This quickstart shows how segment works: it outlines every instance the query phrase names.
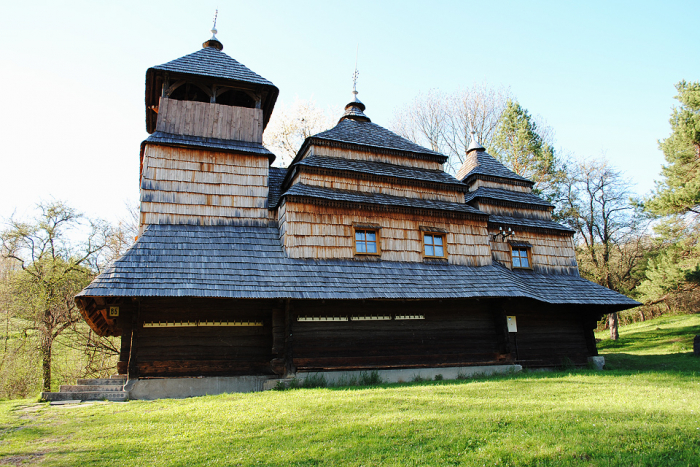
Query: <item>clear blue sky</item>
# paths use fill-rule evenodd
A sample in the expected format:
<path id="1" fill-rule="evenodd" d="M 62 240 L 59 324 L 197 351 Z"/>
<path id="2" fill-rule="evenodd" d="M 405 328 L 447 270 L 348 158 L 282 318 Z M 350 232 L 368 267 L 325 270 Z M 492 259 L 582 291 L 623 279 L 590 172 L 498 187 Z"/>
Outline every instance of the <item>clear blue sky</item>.
<path id="1" fill-rule="evenodd" d="M 356 48 L 359 43 L 360 95 L 373 122 L 388 126 L 394 110 L 406 104 L 420 92 L 434 88 L 449 92 L 475 83 L 509 86 L 522 105 L 554 128 L 557 146 L 579 157 L 605 156 L 637 183 L 637 192 L 649 192 L 664 160 L 656 141 L 669 135 L 668 117 L 675 102 L 675 82 L 699 80 L 700 2 L 527 2 L 403 1 L 399 2 L 177 1 L 100 2 L 5 2 L 0 19 L 0 82 L 3 93 L 0 116 L 0 217 L 24 213 L 40 199 L 61 199 L 87 213 L 113 220 L 124 214 L 124 201 L 138 199 L 139 144 L 146 136 L 144 120 L 144 79 L 146 69 L 198 50 L 209 35 L 214 9 L 219 6 L 218 36 L 225 46 L 224 51 L 280 87 L 280 104 L 312 97 L 321 108 L 333 107 L 339 113 L 349 97 Z"/>

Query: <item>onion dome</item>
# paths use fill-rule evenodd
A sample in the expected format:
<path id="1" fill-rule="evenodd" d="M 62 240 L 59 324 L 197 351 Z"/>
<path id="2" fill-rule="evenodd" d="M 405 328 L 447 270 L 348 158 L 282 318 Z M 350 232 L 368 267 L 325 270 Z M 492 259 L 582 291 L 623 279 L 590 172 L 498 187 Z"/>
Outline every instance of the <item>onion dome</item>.
<path id="1" fill-rule="evenodd" d="M 217 30 L 214 26 L 211 30 L 212 36 L 209 40 L 205 41 L 202 45 L 203 48 L 211 47 L 216 49 L 220 51 L 223 49 L 223 45 L 216 37 Z"/>
<path id="2" fill-rule="evenodd" d="M 340 122 L 344 120 L 354 120 L 360 122 L 371 122 L 371 120 L 363 113 L 366 107 L 358 98 L 357 95 L 356 85 L 359 74 L 357 68 L 353 74 L 353 92 L 352 90 L 353 97 L 350 103 L 346 104 L 344 114 L 339 121 Z"/>
<path id="3" fill-rule="evenodd" d="M 345 111 L 343 117 L 341 117 L 340 121 L 347 119 L 364 122 L 371 122 L 370 118 L 366 116 L 363 112 L 366 108 L 364 104 L 359 100 L 357 96 L 358 92 L 356 90 L 352 90 L 353 97 L 350 103 L 345 106 Z"/>

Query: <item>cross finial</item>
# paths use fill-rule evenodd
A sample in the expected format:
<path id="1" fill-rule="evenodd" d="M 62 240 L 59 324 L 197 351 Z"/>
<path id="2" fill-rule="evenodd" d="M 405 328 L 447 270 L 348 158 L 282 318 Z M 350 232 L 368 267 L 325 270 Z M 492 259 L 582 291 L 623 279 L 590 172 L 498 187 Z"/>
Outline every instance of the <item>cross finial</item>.
<path id="1" fill-rule="evenodd" d="M 353 93 L 357 93 L 356 89 L 356 85 L 359 74 L 357 64 L 358 62 L 359 44 L 357 46 L 356 53 L 356 57 L 355 70 L 353 74 Z"/>
<path id="2" fill-rule="evenodd" d="M 217 40 L 215 36 L 216 33 L 218 32 L 216 28 L 216 23 L 218 15 L 218 7 L 215 12 L 214 20 L 213 22 L 213 26 L 211 30 L 212 34 L 212 39 Z"/>

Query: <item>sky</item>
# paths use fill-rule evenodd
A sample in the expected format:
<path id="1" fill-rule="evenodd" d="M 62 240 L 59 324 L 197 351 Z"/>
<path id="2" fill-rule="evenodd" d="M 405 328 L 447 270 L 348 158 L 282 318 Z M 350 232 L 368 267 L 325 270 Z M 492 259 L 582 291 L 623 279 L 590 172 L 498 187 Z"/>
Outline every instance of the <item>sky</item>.
<path id="1" fill-rule="evenodd" d="M 26 217 L 39 201 L 62 200 L 88 215 L 113 222 L 126 217 L 126 205 L 138 202 L 139 146 L 145 138 L 144 82 L 146 69 L 197 51 L 209 37 L 214 12 L 218 6 L 217 35 L 226 53 L 275 84 L 280 90 L 278 105 L 290 105 L 295 99 L 314 100 L 318 107 L 333 109 L 340 116 L 349 98 L 358 47 L 359 95 L 372 122 L 388 127 L 395 111 L 431 89 L 450 92 L 476 84 L 508 87 L 523 107 L 544 120 L 555 132 L 555 147 L 578 158 L 605 157 L 635 183 L 636 192 L 642 195 L 652 190 L 664 160 L 657 141 L 670 135 L 669 117 L 676 102 L 675 82 L 700 80 L 700 62 L 698 58 L 700 2 L 591 1 L 583 2 L 364 1 L 342 2 L 316 1 L 121 1 L 117 2 L 75 1 L 5 2 L 0 17 L 0 85 L 0 219 Z"/>

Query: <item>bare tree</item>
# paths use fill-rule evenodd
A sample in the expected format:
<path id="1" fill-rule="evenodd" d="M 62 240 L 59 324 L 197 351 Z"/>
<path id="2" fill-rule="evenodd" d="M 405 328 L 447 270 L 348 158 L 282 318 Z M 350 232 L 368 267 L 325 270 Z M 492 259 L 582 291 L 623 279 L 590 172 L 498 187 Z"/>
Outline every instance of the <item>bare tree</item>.
<path id="1" fill-rule="evenodd" d="M 318 108 L 314 101 L 296 100 L 290 107 L 277 108 L 273 114 L 263 136 L 263 143 L 267 148 L 280 157 L 275 163 L 279 166 L 287 166 L 293 159 L 306 138 L 313 135 L 332 128 L 337 120 L 324 111 Z"/>
<path id="2" fill-rule="evenodd" d="M 568 224 L 576 231 L 576 239 L 580 268 L 583 275 L 599 284 L 622 293 L 630 291 L 634 286 L 632 272 L 644 253 L 645 229 L 642 217 L 638 215 L 630 201 L 631 191 L 631 182 L 604 160 L 589 160 L 577 164 L 571 168 L 565 186 L 566 211 L 564 214 Z M 610 313 L 607 318 L 613 340 L 619 338 L 617 313 Z"/>
<path id="3" fill-rule="evenodd" d="M 470 140 L 470 131 L 474 130 L 479 140 L 485 147 L 489 146 L 499 124 L 500 119 L 508 100 L 512 98 L 510 90 L 506 88 L 493 88 L 483 84 L 461 89 L 452 94 L 446 94 L 436 90 L 418 96 L 406 106 L 397 110 L 394 115 L 390 128 L 398 134 L 416 143 L 449 156 L 447 172 L 455 173 L 464 161 Z"/>
<path id="4" fill-rule="evenodd" d="M 0 253 L 3 258 L 16 262 L 21 269 L 10 276 L 7 283 L 9 300 L 8 307 L 15 316 L 22 319 L 26 324 L 25 335 L 28 329 L 38 334 L 42 364 L 43 387 L 47 392 L 51 388 L 53 344 L 63 332 L 75 326 L 81 318 L 73 298 L 93 277 L 112 231 L 111 227 L 102 221 L 88 220 L 62 202 L 39 203 L 39 215 L 27 222 L 10 219 L 0 237 L 2 241 Z M 81 242 L 74 242 L 76 237 L 86 238 Z"/>

